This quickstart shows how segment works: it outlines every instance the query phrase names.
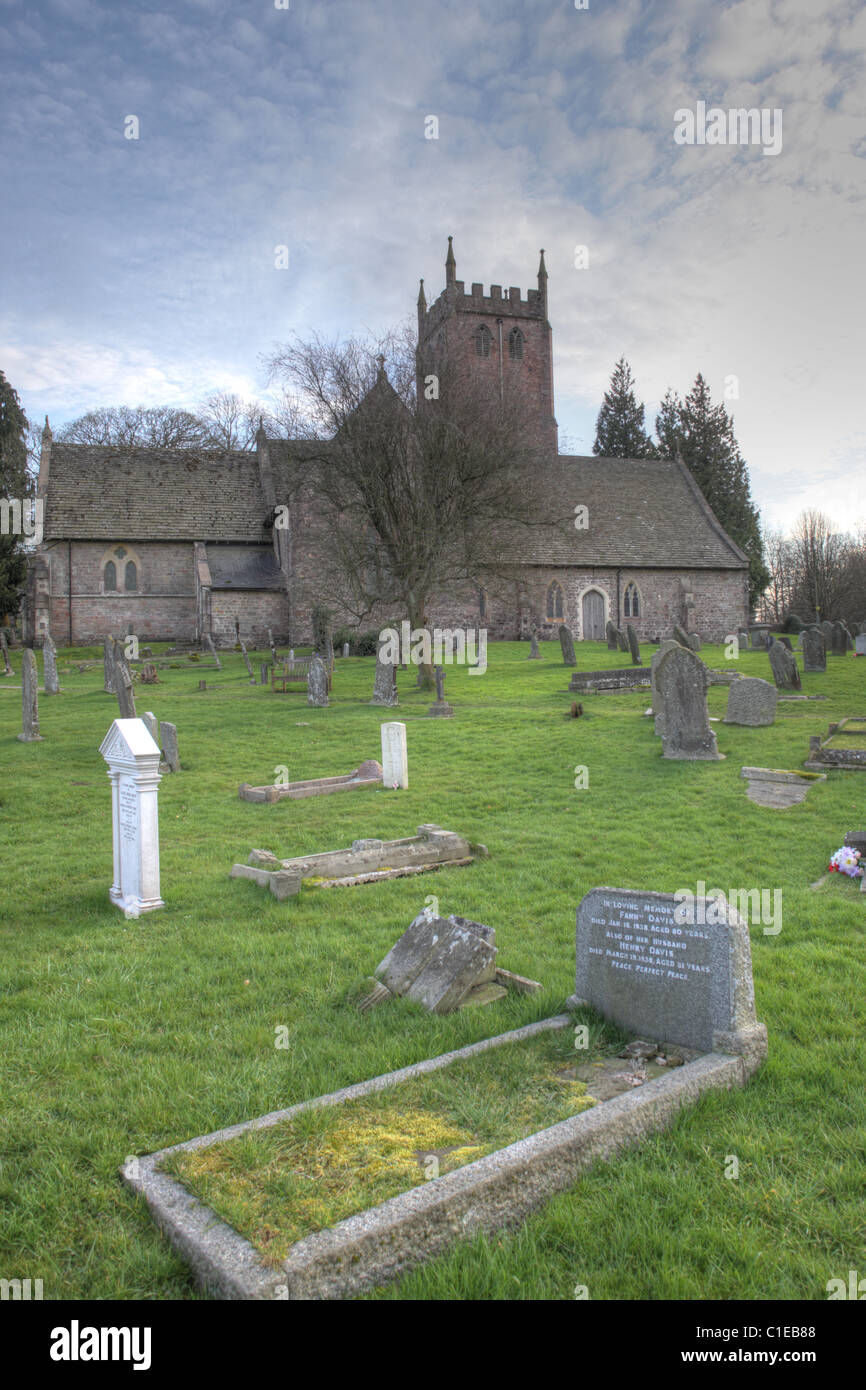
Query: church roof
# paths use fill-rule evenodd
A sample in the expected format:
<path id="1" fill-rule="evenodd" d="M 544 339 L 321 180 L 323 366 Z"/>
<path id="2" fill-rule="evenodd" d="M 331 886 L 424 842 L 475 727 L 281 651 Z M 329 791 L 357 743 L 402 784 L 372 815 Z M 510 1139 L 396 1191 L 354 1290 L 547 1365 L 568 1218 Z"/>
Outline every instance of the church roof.
<path id="1" fill-rule="evenodd" d="M 212 589 L 259 590 L 283 590 L 285 581 L 275 557 L 272 545 L 254 546 L 209 543 L 205 546 Z"/>
<path id="2" fill-rule="evenodd" d="M 685 465 L 677 460 L 629 459 L 558 455 L 544 471 L 543 488 L 561 522 L 553 528 L 517 532 L 515 560 L 524 564 L 645 568 L 714 568 L 739 569 L 748 566 L 748 557 L 724 531 Z M 589 510 L 586 529 L 575 528 L 575 507 L 584 506 Z"/>

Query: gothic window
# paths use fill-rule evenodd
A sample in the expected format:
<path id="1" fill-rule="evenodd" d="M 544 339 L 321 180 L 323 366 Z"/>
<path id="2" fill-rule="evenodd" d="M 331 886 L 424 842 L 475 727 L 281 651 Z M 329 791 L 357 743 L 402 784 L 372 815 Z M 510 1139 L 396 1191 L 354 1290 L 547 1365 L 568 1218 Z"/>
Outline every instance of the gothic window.
<path id="1" fill-rule="evenodd" d="M 131 560 L 127 562 L 125 569 L 125 588 L 127 592 L 132 592 L 137 591 L 138 587 L 137 568 L 135 563 Z"/>
<path id="2" fill-rule="evenodd" d="M 509 356 L 511 360 L 522 360 L 523 354 L 523 334 L 517 327 L 510 331 L 508 342 L 509 350 Z"/>
<path id="3" fill-rule="evenodd" d="M 104 567 L 104 588 L 105 592 L 117 590 L 117 581 L 116 566 L 113 561 L 108 561 Z"/>
<path id="4" fill-rule="evenodd" d="M 553 580 L 547 591 L 547 600 L 546 611 L 547 621 L 562 621 L 564 617 L 564 604 L 563 591 L 557 582 Z"/>
<path id="5" fill-rule="evenodd" d="M 486 358 L 490 356 L 491 344 L 491 335 L 489 330 L 486 326 L 482 324 L 475 330 L 475 345 L 476 355 Z"/>
<path id="6" fill-rule="evenodd" d="M 624 617 L 640 617 L 640 598 L 637 586 L 633 583 L 629 583 L 626 588 L 624 599 Z"/>

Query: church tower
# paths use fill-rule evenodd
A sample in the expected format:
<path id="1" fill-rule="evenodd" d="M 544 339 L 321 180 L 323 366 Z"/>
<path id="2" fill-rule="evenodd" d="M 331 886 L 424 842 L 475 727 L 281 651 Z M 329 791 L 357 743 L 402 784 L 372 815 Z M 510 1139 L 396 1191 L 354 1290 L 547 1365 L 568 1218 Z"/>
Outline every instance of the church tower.
<path id="1" fill-rule="evenodd" d="M 547 305 L 547 271 L 541 250 L 536 289 L 529 289 L 524 300 L 520 288 L 510 287 L 505 296 L 501 285 L 492 284 L 486 297 L 481 283 L 474 282 L 467 294 L 464 282 L 457 279 L 453 240 L 449 235 L 445 265 L 446 281 L 444 290 L 428 308 L 422 279 L 418 300 L 419 398 L 424 396 L 424 375 L 436 371 L 436 363 L 444 360 L 503 404 L 519 398 L 526 420 L 539 444 L 553 454 L 558 452 L 557 424 L 554 415 L 552 358 L 552 334 Z"/>

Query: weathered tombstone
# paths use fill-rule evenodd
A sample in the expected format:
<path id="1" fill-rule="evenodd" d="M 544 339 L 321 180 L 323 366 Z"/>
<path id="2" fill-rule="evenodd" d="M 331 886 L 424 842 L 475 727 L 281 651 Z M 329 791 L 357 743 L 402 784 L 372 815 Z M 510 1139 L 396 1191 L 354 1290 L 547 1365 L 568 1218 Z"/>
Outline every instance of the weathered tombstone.
<path id="1" fill-rule="evenodd" d="M 656 683 L 661 698 L 663 715 L 663 757 L 670 759 L 691 760 L 719 760 L 715 734 L 710 728 L 706 702 L 707 679 L 706 667 L 697 655 L 686 648 L 674 648 L 661 657 L 656 673 Z"/>
<path id="2" fill-rule="evenodd" d="M 613 651 L 618 650 L 617 629 L 610 618 L 606 624 L 606 633 L 607 649 Z"/>
<path id="3" fill-rule="evenodd" d="M 558 634 L 561 646 L 563 662 L 567 667 L 576 667 L 576 661 L 572 634 L 567 625 L 563 624 L 559 626 Z"/>
<path id="4" fill-rule="evenodd" d="M 572 1008 L 587 1004 L 623 1030 L 642 1039 L 661 1041 L 705 1052 L 742 1056 L 747 1075 L 755 1071 L 767 1054 L 767 1033 L 756 1017 L 748 923 L 721 895 L 706 897 L 687 893 L 667 894 L 598 887 L 584 896 L 577 910 L 575 995 L 567 1001 Z"/>
<path id="5" fill-rule="evenodd" d="M 114 639 L 110 638 L 104 642 L 104 693 L 115 694 Z"/>
<path id="6" fill-rule="evenodd" d="M 53 641 L 47 632 L 44 637 L 43 650 L 43 683 L 45 695 L 54 695 L 59 693 L 59 686 L 56 657 L 56 651 Z"/>
<path id="7" fill-rule="evenodd" d="M 210 650 L 216 665 L 216 669 L 221 670 L 221 663 L 218 655 L 211 634 L 206 634 L 206 643 Z"/>
<path id="8" fill-rule="evenodd" d="M 825 643 L 828 650 L 831 649 L 833 637 L 834 625 L 827 619 L 821 621 L 818 625 L 825 639 Z"/>
<path id="9" fill-rule="evenodd" d="M 314 707 L 325 707 L 329 704 L 327 687 L 328 683 L 327 673 L 324 662 L 318 654 L 314 654 L 310 660 L 307 681 L 307 704 Z"/>
<path id="10" fill-rule="evenodd" d="M 530 652 L 527 659 L 532 660 L 536 660 L 541 659 L 539 648 L 537 632 L 533 631 L 531 635 L 531 641 Z"/>
<path id="11" fill-rule="evenodd" d="M 650 667 L 651 675 L 652 707 L 654 718 L 654 734 L 661 737 L 663 730 L 664 720 L 662 695 L 658 687 L 656 678 L 658 666 L 663 656 L 669 651 L 678 648 L 680 645 L 675 639 L 665 639 L 659 646 L 658 650 L 652 654 Z"/>
<path id="12" fill-rule="evenodd" d="M 700 636 L 698 633 L 694 632 L 689 635 L 689 646 L 691 650 L 697 653 L 701 651 L 702 644 Z"/>
<path id="13" fill-rule="evenodd" d="M 860 656 L 866 656 L 866 633 L 858 633 L 854 639 L 854 645 L 855 655 Z"/>
<path id="14" fill-rule="evenodd" d="M 739 652 L 745 651 L 749 645 L 749 639 L 748 632 L 744 629 L 738 629 L 737 633 L 738 651 Z"/>
<path id="15" fill-rule="evenodd" d="M 637 635 L 633 625 L 628 624 L 626 629 L 627 633 L 628 644 L 633 665 L 641 667 L 642 663 Z"/>
<path id="16" fill-rule="evenodd" d="M 804 672 L 826 672 L 826 646 L 824 636 L 820 629 L 816 626 L 808 627 L 802 637 L 803 666 Z"/>
<path id="17" fill-rule="evenodd" d="M 390 661 L 383 658 L 384 643 L 379 643 L 377 650 L 373 695 L 370 704 L 389 707 L 397 705 L 396 676 L 396 668 Z"/>
<path id="18" fill-rule="evenodd" d="M 136 719 L 133 680 L 125 659 L 122 654 L 119 644 L 115 643 L 114 656 L 114 682 L 121 719 Z"/>
<path id="19" fill-rule="evenodd" d="M 350 654 L 350 642 L 344 642 L 342 649 L 342 655 L 343 659 L 348 658 Z"/>
<path id="20" fill-rule="evenodd" d="M 434 672 L 437 694 L 437 701 L 429 707 L 428 713 L 434 717 L 453 717 L 453 707 L 444 700 L 444 673 L 441 666 L 437 666 Z"/>
<path id="21" fill-rule="evenodd" d="M 626 634 L 620 627 L 616 629 L 617 642 L 618 648 L 621 652 L 626 653 L 629 651 L 628 640 Z"/>
<path id="22" fill-rule="evenodd" d="M 791 640 L 787 635 L 781 634 L 775 635 L 775 641 L 785 647 L 789 652 L 793 651 Z"/>
<path id="23" fill-rule="evenodd" d="M 678 624 L 675 624 L 673 630 L 673 636 L 679 645 L 687 649 L 691 649 L 689 634 Z"/>
<path id="24" fill-rule="evenodd" d="M 496 951 L 494 930 L 477 922 L 454 916 L 444 919 L 425 912 L 420 914 L 376 968 L 376 976 L 392 995 L 407 997 L 437 1014 L 449 1013 L 474 999 L 483 986 L 487 985 L 490 997 L 502 997 L 507 991 L 496 983 Z"/>
<path id="25" fill-rule="evenodd" d="M 390 789 L 408 789 L 408 772 L 406 730 L 405 724 L 397 721 L 381 724 L 382 776 L 383 786 Z"/>
<path id="26" fill-rule="evenodd" d="M 767 639 L 768 634 L 759 629 L 750 630 L 751 643 L 752 649 L 761 650 L 766 650 L 768 643 Z"/>
<path id="27" fill-rule="evenodd" d="M 755 727 L 762 727 L 772 725 L 775 719 L 778 696 L 775 686 L 761 679 L 746 677 L 734 682 L 730 687 L 724 723 Z"/>
<path id="28" fill-rule="evenodd" d="M 2 654 L 4 665 L 3 675 L 9 675 L 13 674 L 12 668 L 9 659 L 7 641 L 5 632 L 0 628 L 0 650 Z"/>
<path id="29" fill-rule="evenodd" d="M 243 658 L 247 672 L 250 684 L 255 684 L 255 679 L 252 667 L 244 641 L 240 638 L 240 645 Z"/>
<path id="30" fill-rule="evenodd" d="M 150 685 L 159 683 L 158 673 L 155 664 L 149 660 L 144 661 L 140 675 L 140 680 L 142 684 Z"/>
<path id="31" fill-rule="evenodd" d="M 159 727 L 159 739 L 155 740 L 161 745 L 166 763 L 172 773 L 176 773 L 180 771 L 177 729 L 173 723 L 162 721 Z"/>
<path id="32" fill-rule="evenodd" d="M 43 741 L 39 732 L 38 709 L 38 673 L 35 655 L 31 648 L 26 648 L 23 653 L 22 662 L 22 731 L 17 737 L 21 742 Z"/>
<path id="33" fill-rule="evenodd" d="M 99 750 L 107 763 L 112 789 L 112 812 L 114 864 L 110 898 L 129 918 L 137 918 L 140 914 L 165 906 L 160 894 L 160 879 L 157 790 L 161 779 L 159 771 L 160 750 L 141 719 L 119 719 L 114 721 Z"/>
<path id="34" fill-rule="evenodd" d="M 778 642 L 774 640 L 768 650 L 768 656 L 776 688 L 801 690 L 801 682 L 795 656 Z"/>
<path id="35" fill-rule="evenodd" d="M 160 744 L 159 722 L 156 716 L 152 711 L 147 711 L 141 717 L 155 743 L 159 746 Z"/>
<path id="36" fill-rule="evenodd" d="M 268 683 L 270 666 L 269 663 L 260 663 L 260 685 L 267 685 Z"/>

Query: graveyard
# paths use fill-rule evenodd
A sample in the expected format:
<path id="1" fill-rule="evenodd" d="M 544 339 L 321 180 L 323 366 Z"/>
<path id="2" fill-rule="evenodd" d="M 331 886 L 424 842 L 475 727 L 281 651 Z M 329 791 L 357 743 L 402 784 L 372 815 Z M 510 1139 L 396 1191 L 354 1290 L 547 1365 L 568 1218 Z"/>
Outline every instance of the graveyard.
<path id="1" fill-rule="evenodd" d="M 177 729 L 177 772 L 164 767 L 158 789 L 159 903 L 129 918 L 112 901 L 112 785 L 100 750 L 119 715 L 118 697 L 103 690 L 102 649 L 56 650 L 58 694 L 43 696 L 43 653 L 37 652 L 39 740 L 22 741 L 22 649 L 10 650 L 11 676 L 0 677 L 0 837 L 4 866 L 2 1041 L 4 1092 L 2 1265 L 7 1277 L 26 1276 L 37 1261 L 49 1298 L 200 1299 L 208 1296 L 119 1171 L 142 1157 L 564 1015 L 575 990 L 575 921 L 579 903 L 601 885 L 648 894 L 706 889 L 781 891 L 782 921 L 748 926 L 757 1018 L 768 1032 L 768 1054 L 745 1083 L 707 1089 L 629 1146 L 594 1161 L 519 1221 L 460 1239 L 419 1267 L 358 1294 L 375 1300 L 572 1299 L 579 1285 L 594 1299 L 825 1299 L 827 1280 L 855 1267 L 863 1249 L 862 1144 L 866 1112 L 861 1063 L 866 997 L 862 987 L 866 894 L 826 866 L 849 832 L 864 831 L 861 770 L 828 762 L 796 804 L 753 801 L 742 769 L 803 773 L 813 740 L 834 725 L 861 730 L 865 669 L 852 652 L 828 655 L 825 671 L 803 671 L 753 723 L 724 723 L 732 684 L 714 679 L 705 693 L 712 737 L 696 759 L 670 751 L 673 729 L 654 732 L 649 685 L 591 682 L 578 720 L 569 718 L 575 672 L 622 671 L 624 655 L 604 642 L 579 642 L 571 665 L 555 639 L 528 662 L 528 643 L 490 642 L 483 678 L 447 665 L 435 699 L 452 713 L 431 719 L 432 692 L 416 689 L 414 669 L 397 671 L 397 706 L 373 706 L 374 658 L 337 657 L 326 705 L 309 705 L 306 690 L 251 682 L 241 649 L 182 660 L 155 643 L 156 684 L 133 683 L 137 710 Z M 569 1021 L 450 1068 L 245 1137 L 233 1159 L 219 1143 L 174 1161 L 174 1172 L 255 1242 L 267 1262 L 284 1257 L 292 1241 L 426 1182 L 425 1161 L 442 1154 L 441 1183 L 571 1115 L 578 1126 L 603 1109 L 586 1068 L 625 1070 L 623 1031 L 580 1004 Z M 501 964 L 541 990 L 500 990 L 482 1006 L 435 1013 L 406 996 L 363 1010 L 377 968 L 424 907 L 493 927 Z M 255 851 L 263 864 L 310 860 L 365 842 L 406 843 L 421 832 L 451 833 L 480 852 L 437 864 L 433 872 L 324 890 L 305 879 L 285 898 L 232 871 Z M 321 779 L 344 779 L 381 757 L 380 726 L 391 720 L 406 724 L 408 786 L 368 777 L 357 795 L 306 794 Z M 768 651 L 743 649 L 735 660 L 707 642 L 684 663 L 774 684 Z M 305 1172 L 323 1163 L 312 1209 L 290 1203 L 275 1174 L 288 1155 Z M 648 682 L 657 646 L 634 640 L 630 658 Z M 650 1084 L 676 1084 L 650 1055 Z M 572 1024 L 588 1026 L 587 1048 L 576 1052 Z M 275 782 L 304 794 L 266 794 Z M 269 654 L 249 651 L 253 672 Z"/>

